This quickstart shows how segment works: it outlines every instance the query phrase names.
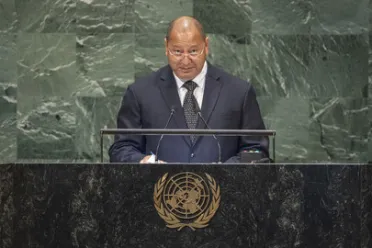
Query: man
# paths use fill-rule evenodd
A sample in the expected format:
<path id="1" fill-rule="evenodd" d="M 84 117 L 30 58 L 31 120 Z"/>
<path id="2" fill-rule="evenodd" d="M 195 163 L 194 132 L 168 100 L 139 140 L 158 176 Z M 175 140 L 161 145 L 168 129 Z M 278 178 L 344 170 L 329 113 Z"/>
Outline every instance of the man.
<path id="1" fill-rule="evenodd" d="M 207 128 L 201 119 L 200 115 L 206 120 L 210 129 L 265 129 L 257 101 L 255 92 L 251 84 L 226 73 L 210 64 L 206 59 L 209 51 L 209 42 L 200 23 L 192 17 L 183 16 L 171 22 L 165 41 L 165 53 L 168 58 L 168 65 L 146 77 L 139 79 L 127 88 L 118 114 L 117 123 L 117 128 L 164 128 L 172 112 L 172 116 L 167 127 L 171 129 L 180 128 L 202 129 Z M 211 136 L 164 136 L 158 151 L 159 162 L 184 162 L 188 163 L 199 162 L 205 163 L 218 162 L 219 156 L 219 151 L 216 140 Z M 147 163 L 152 153 L 156 153 L 159 136 L 115 135 L 115 141 L 109 150 L 110 162 L 134 162 Z M 241 137 L 217 136 L 221 149 L 221 162 L 232 163 L 239 162 L 239 156 L 240 152 L 254 149 L 268 156 L 268 137 L 257 137 L 245 136 Z"/>

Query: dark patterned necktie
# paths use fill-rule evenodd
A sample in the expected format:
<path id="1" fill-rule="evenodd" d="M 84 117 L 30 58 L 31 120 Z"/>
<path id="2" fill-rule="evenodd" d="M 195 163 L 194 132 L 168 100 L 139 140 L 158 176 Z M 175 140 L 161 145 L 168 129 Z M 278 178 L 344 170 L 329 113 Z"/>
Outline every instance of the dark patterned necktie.
<path id="1" fill-rule="evenodd" d="M 197 124 L 198 118 L 197 109 L 198 111 L 198 104 L 195 97 L 193 93 L 198 84 L 192 81 L 188 81 L 184 83 L 183 87 L 187 89 L 188 90 L 185 97 L 183 104 L 183 106 L 186 122 L 189 129 L 195 129 Z M 193 144 L 196 139 L 195 135 L 191 135 L 190 137 Z"/>

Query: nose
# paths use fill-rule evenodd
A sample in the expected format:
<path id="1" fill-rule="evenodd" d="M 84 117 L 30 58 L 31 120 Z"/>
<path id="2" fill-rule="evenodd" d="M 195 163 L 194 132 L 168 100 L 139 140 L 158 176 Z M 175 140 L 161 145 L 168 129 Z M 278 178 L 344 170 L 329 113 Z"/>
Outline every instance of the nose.
<path id="1" fill-rule="evenodd" d="M 181 60 L 182 64 L 187 65 L 191 63 L 191 60 L 188 55 L 184 56 L 183 56 Z"/>

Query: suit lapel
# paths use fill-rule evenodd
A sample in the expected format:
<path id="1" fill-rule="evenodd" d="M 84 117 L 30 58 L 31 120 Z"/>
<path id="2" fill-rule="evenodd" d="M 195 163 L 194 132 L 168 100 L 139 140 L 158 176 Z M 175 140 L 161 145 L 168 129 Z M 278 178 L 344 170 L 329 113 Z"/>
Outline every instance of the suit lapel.
<path id="1" fill-rule="evenodd" d="M 159 87 L 161 91 L 163 97 L 169 108 L 169 113 L 173 107 L 175 111 L 173 118 L 176 122 L 177 126 L 181 129 L 188 129 L 185 118 L 183 110 L 179 96 L 176 82 L 171 69 L 169 65 L 165 67 L 160 77 Z M 188 145 L 191 146 L 191 141 L 189 137 L 184 135 L 183 138 Z"/>
<path id="2" fill-rule="evenodd" d="M 201 112 L 203 117 L 208 124 L 208 122 L 215 108 L 215 106 L 219 97 L 222 86 L 222 82 L 219 81 L 219 77 L 218 72 L 212 65 L 208 64 L 208 69 L 206 77 L 205 86 L 202 104 Z M 202 129 L 207 128 L 202 120 L 201 121 L 199 117 L 199 120 L 196 128 L 198 129 Z M 195 143 L 198 141 L 201 136 L 199 136 Z"/>
<path id="3" fill-rule="evenodd" d="M 163 97 L 169 108 L 170 112 L 172 108 L 175 109 L 174 118 L 179 128 L 184 129 L 188 129 L 186 122 L 182 106 L 180 100 L 177 88 L 177 85 L 171 69 L 168 64 L 163 70 L 160 76 L 159 87 L 161 91 Z M 222 82 L 219 81 L 219 74 L 217 69 L 208 62 L 207 76 L 206 74 L 205 87 L 203 97 L 201 112 L 204 119 L 208 122 L 217 102 L 222 86 Z M 206 128 L 204 122 L 200 119 L 197 124 L 197 129 L 202 129 Z M 187 136 L 183 136 L 183 138 L 188 145 L 191 146 L 191 139 Z M 197 143 L 201 136 L 197 138 L 194 144 Z"/>

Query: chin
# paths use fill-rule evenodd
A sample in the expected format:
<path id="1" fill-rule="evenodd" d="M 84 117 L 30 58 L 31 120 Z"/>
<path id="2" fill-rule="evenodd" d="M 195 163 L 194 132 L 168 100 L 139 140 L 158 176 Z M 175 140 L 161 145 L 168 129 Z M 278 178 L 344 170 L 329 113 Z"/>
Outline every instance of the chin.
<path id="1" fill-rule="evenodd" d="M 183 72 L 177 74 L 179 75 L 177 75 L 180 79 L 185 80 L 190 80 L 196 77 L 196 75 L 193 69 L 192 71 L 191 71 L 187 73 Z"/>
<path id="2" fill-rule="evenodd" d="M 189 80 L 193 80 L 191 79 L 195 78 L 195 76 L 185 75 L 179 75 L 181 76 L 177 76 L 182 80 L 186 81 Z"/>

